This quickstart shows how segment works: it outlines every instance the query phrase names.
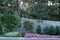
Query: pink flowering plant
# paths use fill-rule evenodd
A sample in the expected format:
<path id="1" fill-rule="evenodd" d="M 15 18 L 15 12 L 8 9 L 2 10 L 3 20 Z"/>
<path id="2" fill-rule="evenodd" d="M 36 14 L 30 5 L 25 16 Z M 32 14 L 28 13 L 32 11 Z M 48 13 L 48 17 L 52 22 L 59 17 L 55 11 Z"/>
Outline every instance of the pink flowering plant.
<path id="1" fill-rule="evenodd" d="M 45 38 L 60 38 L 60 36 L 54 35 L 49 35 L 39 34 L 27 33 L 26 32 L 25 37 L 34 37 Z"/>

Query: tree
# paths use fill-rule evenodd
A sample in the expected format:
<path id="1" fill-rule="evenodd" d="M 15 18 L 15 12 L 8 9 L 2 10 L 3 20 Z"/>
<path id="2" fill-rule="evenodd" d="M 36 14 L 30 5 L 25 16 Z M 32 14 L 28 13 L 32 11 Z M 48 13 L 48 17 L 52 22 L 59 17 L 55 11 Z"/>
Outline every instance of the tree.
<path id="1" fill-rule="evenodd" d="M 25 18 L 41 19 L 41 20 L 54 20 L 54 21 L 60 21 L 60 18 L 59 17 L 60 17 L 58 8 L 59 8 L 58 4 L 57 5 L 51 5 L 51 6 L 49 6 L 47 5 L 48 3 L 47 2 L 48 2 L 48 0 L 44 0 L 44 1 L 43 0 L 34 0 L 33 1 L 31 0 L 31 2 L 33 2 L 33 3 L 29 4 L 30 2 L 27 3 L 29 4 L 29 8 L 27 9 L 26 13 L 23 13 L 24 11 L 21 9 L 22 11 L 21 15 L 24 15 L 23 17 L 25 17 Z M 52 3 L 53 1 L 51 1 Z M 37 2 L 35 3 L 35 2 Z M 55 3 L 55 2 L 54 3 Z M 23 14 L 22 13 L 23 13 Z M 27 17 L 26 17 L 27 16 Z"/>
<path id="2" fill-rule="evenodd" d="M 4 0 L 6 1 L 2 0 L 0 2 L 0 12 L 3 13 L 13 13 L 13 11 L 18 11 L 18 6 L 17 5 L 19 4 L 15 4 L 14 5 L 13 0 Z"/>
<path id="3" fill-rule="evenodd" d="M 21 22 L 19 22 L 20 20 L 21 19 L 16 17 L 12 14 L 3 14 L 1 18 L 2 23 L 5 28 L 6 26 L 6 30 L 9 31 L 13 31 L 14 27 L 19 23 Z"/>

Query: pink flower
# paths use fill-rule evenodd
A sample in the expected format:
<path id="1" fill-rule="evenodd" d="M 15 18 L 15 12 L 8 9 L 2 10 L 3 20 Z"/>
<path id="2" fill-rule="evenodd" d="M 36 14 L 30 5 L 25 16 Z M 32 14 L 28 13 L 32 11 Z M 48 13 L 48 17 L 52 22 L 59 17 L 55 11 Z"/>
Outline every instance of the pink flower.
<path id="1" fill-rule="evenodd" d="M 25 36 L 26 37 L 35 37 L 46 38 L 60 38 L 60 36 L 49 35 L 37 34 L 30 33 L 26 33 Z"/>

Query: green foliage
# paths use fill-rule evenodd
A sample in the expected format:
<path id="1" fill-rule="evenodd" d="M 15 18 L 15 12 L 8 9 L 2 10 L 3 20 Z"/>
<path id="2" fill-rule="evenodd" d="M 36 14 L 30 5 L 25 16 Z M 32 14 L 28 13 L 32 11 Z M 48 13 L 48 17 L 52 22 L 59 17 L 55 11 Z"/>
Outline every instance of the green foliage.
<path id="1" fill-rule="evenodd" d="M 48 31 L 49 31 L 50 36 L 51 35 L 55 35 L 56 33 L 57 32 L 55 27 L 54 26 L 50 26 Z"/>
<path id="2" fill-rule="evenodd" d="M 56 35 L 60 35 L 60 26 L 55 26 L 57 27 L 50 26 L 49 28 L 47 25 L 44 29 L 44 34 Z"/>
<path id="3" fill-rule="evenodd" d="M 60 35 L 60 26 L 56 26 L 57 33 L 55 34 Z"/>
<path id="4" fill-rule="evenodd" d="M 55 35 L 56 33 L 57 32 L 55 27 L 51 26 L 49 27 L 47 26 L 44 30 L 45 35 L 46 34 Z"/>
<path id="5" fill-rule="evenodd" d="M 59 19 L 60 16 L 58 7 L 60 6 L 57 5 L 53 6 L 55 5 L 51 6 L 45 5 L 45 3 L 49 0 L 42 1 L 44 0 L 35 0 L 33 1 L 31 0 L 32 3 L 30 4 L 28 9 L 27 9 L 26 13 L 22 13 L 25 12 L 21 9 L 23 12 L 20 14 L 25 16 L 22 16 L 28 18 L 38 19 L 45 20 L 49 20 L 60 21 L 60 17 Z M 25 2 L 27 0 L 23 1 Z M 27 2 L 29 3 L 31 2 Z M 36 5 L 35 3 L 36 1 Z M 27 16 L 28 17 L 26 17 L 26 16 Z M 28 0 L 28 1 L 29 1 L 29 0 Z"/>
<path id="6" fill-rule="evenodd" d="M 13 0 L 5 0 L 7 1 L 1 0 L 0 3 L 0 12 L 3 13 L 7 12 L 8 13 L 13 13 L 13 11 L 17 11 L 18 9 L 17 3 L 16 5 L 15 3 L 14 5 Z M 7 5 L 10 4 L 10 6 Z"/>
<path id="7" fill-rule="evenodd" d="M 47 25 L 43 30 L 44 32 L 44 34 L 48 34 L 50 32 L 48 31 L 49 29 Z"/>
<path id="8" fill-rule="evenodd" d="M 2 0 L 0 0 L 0 5 L 3 6 L 5 5 L 5 2 Z"/>
<path id="9" fill-rule="evenodd" d="M 37 30 L 36 30 L 39 35 L 41 32 L 41 28 L 39 24 L 37 27 Z"/>
<path id="10" fill-rule="evenodd" d="M 20 13 L 23 13 L 19 15 L 22 17 L 29 17 L 27 16 L 28 12 L 26 11 L 20 10 Z"/>
<path id="11" fill-rule="evenodd" d="M 2 35 L 6 32 L 4 32 L 2 30 L 3 25 L 2 27 L 1 15 L 0 16 L 0 35 Z"/>
<path id="12" fill-rule="evenodd" d="M 25 31 L 30 32 L 34 31 L 33 30 L 33 22 L 29 21 L 25 21 L 24 24 L 23 28 L 25 28 Z"/>
<path id="13" fill-rule="evenodd" d="M 3 24 L 7 29 L 7 31 L 12 31 L 15 26 L 19 23 L 20 19 L 16 17 L 12 14 L 6 14 L 8 13 L 4 14 L 1 16 L 2 25 Z"/>
<path id="14" fill-rule="evenodd" d="M 2 25 L 1 22 L 2 24 L 1 19 L 1 14 L 0 16 L 0 34 L 2 34 Z"/>
<path id="15" fill-rule="evenodd" d="M 24 37 L 25 35 L 25 33 L 13 32 L 7 32 L 9 33 L 4 33 L 3 36 L 6 37 Z"/>
<path id="16" fill-rule="evenodd" d="M 6 33 L 2 36 L 9 37 L 18 37 L 19 33 L 20 32 L 9 32 L 7 33 Z"/>

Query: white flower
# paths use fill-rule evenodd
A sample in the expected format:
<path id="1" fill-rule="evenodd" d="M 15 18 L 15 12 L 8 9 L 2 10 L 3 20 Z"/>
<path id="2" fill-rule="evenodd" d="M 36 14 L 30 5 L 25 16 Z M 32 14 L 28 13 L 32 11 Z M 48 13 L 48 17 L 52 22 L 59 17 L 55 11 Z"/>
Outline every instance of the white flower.
<path id="1" fill-rule="evenodd" d="M 8 6 L 11 6 L 9 3 Z"/>

